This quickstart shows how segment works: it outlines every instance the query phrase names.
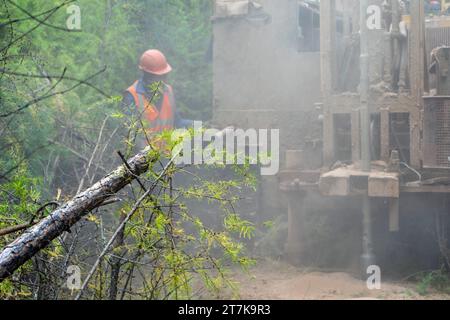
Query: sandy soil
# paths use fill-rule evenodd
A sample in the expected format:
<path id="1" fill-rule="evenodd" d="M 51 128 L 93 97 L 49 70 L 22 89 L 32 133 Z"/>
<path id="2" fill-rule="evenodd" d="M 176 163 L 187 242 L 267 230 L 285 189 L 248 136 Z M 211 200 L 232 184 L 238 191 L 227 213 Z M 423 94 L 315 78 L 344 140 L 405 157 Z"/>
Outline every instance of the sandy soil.
<path id="1" fill-rule="evenodd" d="M 450 295 L 446 295 L 437 293 L 432 293 L 422 297 L 415 291 L 416 285 L 412 283 L 404 283 L 382 282 L 382 286 L 380 290 L 371 290 L 367 289 L 366 283 L 346 273 L 336 272 L 325 273 L 323 272 L 314 272 L 293 267 L 281 262 L 265 262 L 250 271 L 250 275 L 241 272 L 237 272 L 235 278 L 240 284 L 240 299 L 263 300 L 267 299 L 274 300 L 343 300 L 351 299 L 366 300 L 426 300 L 441 299 L 450 300 Z"/>

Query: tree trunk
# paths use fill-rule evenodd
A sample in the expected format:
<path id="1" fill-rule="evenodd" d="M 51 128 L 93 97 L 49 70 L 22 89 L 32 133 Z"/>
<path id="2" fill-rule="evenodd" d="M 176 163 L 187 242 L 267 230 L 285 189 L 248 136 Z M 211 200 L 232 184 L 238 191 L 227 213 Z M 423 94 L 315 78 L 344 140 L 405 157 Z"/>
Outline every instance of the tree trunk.
<path id="1" fill-rule="evenodd" d="M 82 192 L 53 212 L 46 218 L 28 230 L 13 242 L 5 247 L 0 254 L 0 282 L 11 275 L 16 270 L 42 249 L 49 245 L 56 237 L 67 231 L 84 216 L 100 206 L 107 200 L 112 197 L 119 191 L 129 184 L 140 175 L 147 171 L 152 160 L 150 157 L 150 148 L 148 147 L 128 161 L 129 170 L 125 165 L 119 167 L 88 189 Z"/>

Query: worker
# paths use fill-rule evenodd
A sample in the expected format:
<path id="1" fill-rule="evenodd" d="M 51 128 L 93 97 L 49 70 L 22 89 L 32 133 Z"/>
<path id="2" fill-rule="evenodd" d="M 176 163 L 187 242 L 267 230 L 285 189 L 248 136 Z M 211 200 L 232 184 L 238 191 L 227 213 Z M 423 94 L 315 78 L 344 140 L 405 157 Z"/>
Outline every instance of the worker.
<path id="1" fill-rule="evenodd" d="M 133 139 L 134 145 L 138 150 L 145 148 L 149 141 L 152 146 L 162 150 L 161 139 L 156 135 L 164 131 L 179 128 L 190 128 L 194 126 L 194 121 L 182 118 L 178 112 L 172 87 L 167 84 L 167 76 L 173 70 L 163 53 L 158 50 L 153 49 L 147 51 L 140 57 L 139 68 L 142 72 L 142 77 L 129 87 L 126 91 L 123 98 L 122 103 L 125 113 L 130 116 L 135 115 L 137 119 L 141 119 L 146 133 L 146 137 L 141 135 Z M 141 125 L 139 120 L 136 124 Z"/>
<path id="2" fill-rule="evenodd" d="M 127 89 L 123 98 L 123 104 L 125 113 L 129 115 L 134 114 L 142 119 L 147 133 L 160 133 L 166 130 L 171 130 L 175 128 L 183 128 L 192 126 L 193 121 L 184 119 L 180 115 L 176 107 L 175 99 L 172 87 L 167 84 L 167 75 L 173 70 L 163 53 L 158 50 L 151 49 L 147 51 L 140 57 L 139 68 L 142 72 L 142 77 Z"/>

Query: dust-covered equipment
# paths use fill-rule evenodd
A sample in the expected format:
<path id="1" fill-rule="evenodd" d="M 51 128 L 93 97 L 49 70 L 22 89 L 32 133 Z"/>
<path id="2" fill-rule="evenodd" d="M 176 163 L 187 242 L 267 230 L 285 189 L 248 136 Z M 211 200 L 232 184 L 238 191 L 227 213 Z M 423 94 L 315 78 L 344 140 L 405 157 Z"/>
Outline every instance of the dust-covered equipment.
<path id="1" fill-rule="evenodd" d="M 362 226 L 362 267 L 374 259 L 374 249 L 377 245 L 373 232 L 374 204 L 382 200 L 386 205 L 385 231 L 399 233 L 404 227 L 406 206 L 402 199 L 412 196 L 419 198 L 431 193 L 444 197 L 450 193 L 448 171 L 450 164 L 450 23 L 449 17 L 426 18 L 423 0 L 407 2 L 398 0 L 362 0 L 358 2 L 361 10 L 354 10 L 355 1 L 330 0 L 320 2 L 321 40 L 321 75 L 323 99 L 323 169 L 318 184 L 320 193 L 327 197 L 345 197 L 361 200 Z M 338 16 L 342 16 L 342 31 L 337 27 L 336 20 Z"/>
<path id="2" fill-rule="evenodd" d="M 305 221 L 314 218 L 330 202 L 331 213 L 341 214 L 335 203 L 341 202 L 343 207 L 355 204 L 357 213 L 354 217 L 358 230 L 355 253 L 363 266 L 373 262 L 376 254 L 381 256 L 388 251 L 379 238 L 397 237 L 413 223 L 412 210 L 420 213 L 432 194 L 444 198 L 450 193 L 449 177 L 450 157 L 450 17 L 430 17 L 425 15 L 425 0 L 321 0 L 276 0 L 254 1 L 263 5 L 264 12 L 272 18 L 270 24 L 249 23 L 249 17 L 261 10 L 251 6 L 252 1 L 217 1 L 214 29 L 214 117 L 217 122 L 245 128 L 280 128 L 282 168 L 276 179 L 265 179 L 260 197 L 263 208 L 274 211 L 281 207 L 280 198 L 273 188 L 275 183 L 286 200 L 289 224 L 286 251 L 289 260 L 304 262 L 311 241 Z M 383 236 L 374 232 L 375 224 L 379 224 Z M 312 112 L 315 105 L 320 107 L 320 116 Z M 411 197 L 420 201 L 408 207 Z M 438 48 L 434 53 L 434 60 L 430 60 L 432 48 Z M 427 70 L 430 64 L 437 80 Z M 310 160 L 319 145 L 319 155 Z M 316 127 L 314 118 L 321 121 Z"/>

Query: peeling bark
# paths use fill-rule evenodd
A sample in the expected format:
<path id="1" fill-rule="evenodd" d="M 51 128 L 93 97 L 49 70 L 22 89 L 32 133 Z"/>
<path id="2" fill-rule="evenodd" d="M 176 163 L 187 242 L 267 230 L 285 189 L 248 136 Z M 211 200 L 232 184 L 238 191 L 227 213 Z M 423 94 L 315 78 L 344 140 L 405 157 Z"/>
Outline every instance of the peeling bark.
<path id="1" fill-rule="evenodd" d="M 53 212 L 47 217 L 37 224 L 25 232 L 13 242 L 5 247 L 0 254 L 0 282 L 10 276 L 16 270 L 38 252 L 50 244 L 52 240 L 69 230 L 75 224 L 84 216 L 88 214 L 93 210 L 97 208 L 134 180 L 140 175 L 147 171 L 152 160 L 149 155 L 151 149 L 148 147 L 128 161 L 128 168 L 124 165 L 119 167 L 88 189 L 82 192 Z"/>

